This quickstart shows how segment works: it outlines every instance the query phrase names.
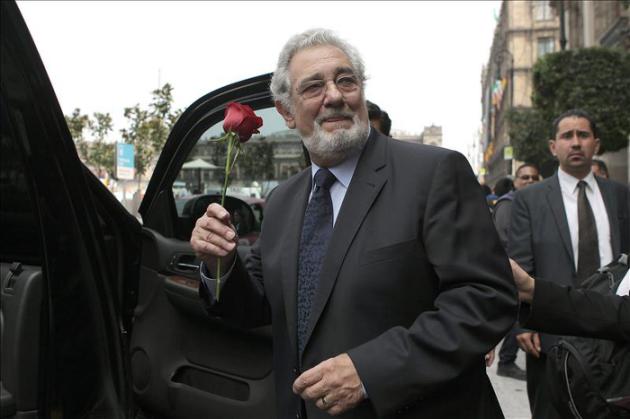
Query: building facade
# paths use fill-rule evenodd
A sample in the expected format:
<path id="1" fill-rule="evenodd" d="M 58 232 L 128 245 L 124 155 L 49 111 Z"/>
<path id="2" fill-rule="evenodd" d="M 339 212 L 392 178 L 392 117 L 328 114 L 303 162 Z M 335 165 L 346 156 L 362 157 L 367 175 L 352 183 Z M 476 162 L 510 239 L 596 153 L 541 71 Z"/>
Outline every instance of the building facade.
<path id="1" fill-rule="evenodd" d="M 443 139 L 442 136 L 442 126 L 430 125 L 432 126 L 425 126 L 424 130 L 420 136 L 420 143 L 437 146 L 442 146 Z"/>
<path id="2" fill-rule="evenodd" d="M 586 48 L 596 46 L 615 48 L 619 48 L 630 52 L 630 2 L 602 0 L 596 1 L 589 0 L 587 1 L 567 1 L 563 3 L 556 1 L 551 2 L 551 6 L 559 16 L 564 16 L 564 34 L 560 34 L 560 43 L 566 42 L 566 48 Z M 597 157 L 606 163 L 611 178 L 624 183 L 630 183 L 630 147 L 625 148 L 615 152 L 607 152 Z"/>
<path id="3" fill-rule="evenodd" d="M 581 48 L 595 46 L 614 47 L 630 51 L 630 11 L 627 3 L 618 0 L 580 1 L 555 0 L 551 1 L 503 1 L 495 32 L 488 62 L 482 71 L 482 126 L 478 150 L 482 155 L 482 181 L 492 186 L 500 178 L 513 174 L 515 168 L 522 162 L 513 160 L 506 113 L 513 107 L 532 107 L 531 98 L 533 86 L 532 69 L 536 61 L 545 54 L 567 48 Z M 630 151 L 626 148 L 614 153 L 606 153 L 599 157 L 608 164 L 612 179 L 628 182 L 630 178 Z"/>
<path id="4" fill-rule="evenodd" d="M 532 81 L 532 69 L 537 59 L 548 53 L 559 50 L 559 36 L 560 20 L 548 1 L 503 1 L 495 32 L 488 62 L 482 71 L 482 126 L 479 150 L 483 153 L 481 173 L 486 184 L 493 185 L 497 180 L 513 173 L 514 167 L 521 163 L 512 159 L 510 138 L 508 133 L 509 128 L 506 116 L 508 110 L 514 107 L 531 107 Z"/>

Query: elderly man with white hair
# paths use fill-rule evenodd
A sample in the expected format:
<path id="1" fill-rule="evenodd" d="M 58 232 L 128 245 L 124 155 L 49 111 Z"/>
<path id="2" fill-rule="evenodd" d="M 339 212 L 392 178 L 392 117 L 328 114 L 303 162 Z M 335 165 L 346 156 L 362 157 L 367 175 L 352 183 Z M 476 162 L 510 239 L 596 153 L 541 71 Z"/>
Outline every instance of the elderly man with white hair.
<path id="1" fill-rule="evenodd" d="M 363 63 L 356 49 L 327 30 L 310 30 L 292 37 L 281 52 L 271 87 L 277 109 L 290 129 L 296 129 L 310 155 L 312 166 L 281 184 L 268 200 L 262 234 L 245 262 L 235 253 L 235 236 L 226 209 L 212 203 L 197 223 L 190 243 L 203 261 L 200 293 L 211 313 L 249 328 L 272 323 L 278 418 L 321 418 L 341 414 L 349 418 L 371 418 L 391 416 L 406 418 L 499 418 L 503 416 L 485 371 L 484 356 L 512 326 L 516 315 L 516 293 L 508 263 L 475 178 L 463 155 L 441 148 L 396 141 L 370 129 L 364 91 L 366 77 Z M 214 296 L 214 273 L 219 259 L 225 268 L 219 302 Z"/>

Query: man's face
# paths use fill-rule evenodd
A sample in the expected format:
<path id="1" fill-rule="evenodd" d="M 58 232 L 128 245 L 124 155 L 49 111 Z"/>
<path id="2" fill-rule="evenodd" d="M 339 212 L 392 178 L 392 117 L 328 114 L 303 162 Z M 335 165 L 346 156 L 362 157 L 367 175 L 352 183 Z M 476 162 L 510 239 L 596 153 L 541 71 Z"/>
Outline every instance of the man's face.
<path id="1" fill-rule="evenodd" d="M 550 152 L 557 157 L 561 168 L 566 172 L 577 177 L 582 178 L 590 172 L 592 159 L 599 148 L 599 139 L 595 138 L 588 120 L 584 118 L 573 116 L 563 118 L 560 122 L 554 139 L 549 141 Z"/>
<path id="2" fill-rule="evenodd" d="M 514 180 L 514 187 L 516 190 L 520 190 L 530 185 L 539 181 L 540 179 L 538 170 L 536 168 L 529 166 L 525 166 L 518 171 Z"/>
<path id="3" fill-rule="evenodd" d="M 367 135 L 368 123 L 368 115 L 363 93 L 362 82 L 355 73 L 347 56 L 339 49 L 333 46 L 323 45 L 301 50 L 294 55 L 289 66 L 289 75 L 291 83 L 290 101 L 292 106 L 289 110 L 280 103 L 275 104 L 284 118 L 288 127 L 297 129 L 315 162 L 319 164 L 318 157 L 328 163 L 330 159 L 335 160 L 343 159 L 345 150 L 359 140 L 364 141 Z"/>

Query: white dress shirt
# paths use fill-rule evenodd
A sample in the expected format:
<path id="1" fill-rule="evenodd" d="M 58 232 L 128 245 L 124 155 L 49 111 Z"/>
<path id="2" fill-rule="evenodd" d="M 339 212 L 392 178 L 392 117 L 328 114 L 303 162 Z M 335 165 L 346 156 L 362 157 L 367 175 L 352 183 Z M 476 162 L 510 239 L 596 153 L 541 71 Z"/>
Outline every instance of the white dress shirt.
<path id="1" fill-rule="evenodd" d="M 586 196 L 592 209 L 596 223 L 599 251 L 600 263 L 600 267 L 609 264 L 613 260 L 611 241 L 610 225 L 607 211 L 599 188 L 596 180 L 593 174 L 589 173 L 583 180 L 587 183 L 586 192 Z M 577 185 L 580 180 L 568 174 L 559 167 L 558 175 L 563 201 L 571 239 L 574 258 L 575 268 L 577 271 L 578 261 L 578 247 L 579 229 L 577 209 L 577 199 L 579 189 Z"/>

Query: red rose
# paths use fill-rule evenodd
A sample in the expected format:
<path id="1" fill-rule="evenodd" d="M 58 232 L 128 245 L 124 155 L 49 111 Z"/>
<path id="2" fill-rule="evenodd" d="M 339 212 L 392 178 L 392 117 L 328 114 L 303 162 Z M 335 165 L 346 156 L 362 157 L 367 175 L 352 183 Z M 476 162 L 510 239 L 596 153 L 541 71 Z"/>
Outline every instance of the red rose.
<path id="1" fill-rule="evenodd" d="M 230 102 L 226 107 L 223 128 L 225 132 L 231 131 L 237 133 L 239 138 L 240 142 L 244 143 L 250 139 L 253 133 L 259 133 L 258 129 L 263 125 L 263 120 L 255 114 L 250 106 L 234 102 Z"/>

